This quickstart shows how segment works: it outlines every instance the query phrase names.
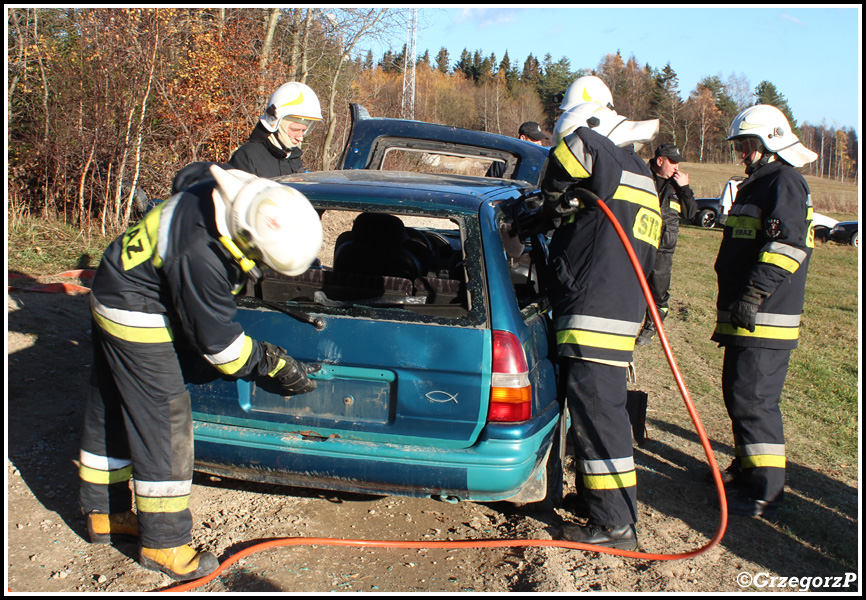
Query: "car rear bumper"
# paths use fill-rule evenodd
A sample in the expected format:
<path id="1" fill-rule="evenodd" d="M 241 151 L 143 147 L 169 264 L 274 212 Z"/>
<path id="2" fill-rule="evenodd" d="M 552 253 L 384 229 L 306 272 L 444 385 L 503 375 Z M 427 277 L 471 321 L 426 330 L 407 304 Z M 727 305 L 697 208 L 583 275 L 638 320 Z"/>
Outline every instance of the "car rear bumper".
<path id="1" fill-rule="evenodd" d="M 348 439 L 334 435 L 324 438 L 295 433 L 277 432 L 240 426 L 195 421 L 196 471 L 239 479 L 311 488 L 375 494 L 418 496 L 453 496 L 464 500 L 497 501 L 514 497 L 537 471 L 551 444 L 558 418 L 555 402 L 550 407 L 532 420 L 517 424 L 488 424 L 475 446 L 461 449 L 370 442 Z"/>

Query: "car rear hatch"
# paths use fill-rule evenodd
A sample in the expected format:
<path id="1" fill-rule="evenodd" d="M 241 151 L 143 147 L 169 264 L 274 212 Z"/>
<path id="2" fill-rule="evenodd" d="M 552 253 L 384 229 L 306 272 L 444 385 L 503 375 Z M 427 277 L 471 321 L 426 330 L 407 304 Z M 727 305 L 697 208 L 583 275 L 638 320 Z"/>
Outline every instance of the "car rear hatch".
<path id="1" fill-rule="evenodd" d="M 266 386 L 267 381 L 222 381 L 197 388 L 192 401 L 195 421 L 225 427 L 222 442 L 250 445 L 276 434 L 288 440 L 298 437 L 308 440 L 347 440 L 385 444 L 414 445 L 431 448 L 465 448 L 474 444 L 486 422 L 491 382 L 491 340 L 483 281 L 478 214 L 452 211 L 450 218 L 418 221 L 431 227 L 410 227 L 431 239 L 435 261 L 421 278 L 337 271 L 329 246 L 322 258 L 324 268 L 313 268 L 293 279 L 271 273 L 240 302 L 238 319 L 249 337 L 281 346 L 297 360 L 322 364 L 321 370 L 313 375 L 318 387 L 311 393 L 285 398 Z M 323 218 L 327 237 L 336 244 L 339 235 L 351 230 L 351 214 L 335 209 L 348 207 L 328 205 Z M 407 213 L 401 216 L 408 224 L 413 222 Z"/>
<path id="2" fill-rule="evenodd" d="M 526 181 L 535 186 L 539 184 L 549 149 L 530 142 L 503 135 L 411 120 L 371 117 L 364 107 L 353 103 L 350 107 L 351 124 L 349 138 L 339 164 L 342 169 L 402 170 L 406 171 L 484 176 L 492 163 L 500 163 L 502 178 Z"/>

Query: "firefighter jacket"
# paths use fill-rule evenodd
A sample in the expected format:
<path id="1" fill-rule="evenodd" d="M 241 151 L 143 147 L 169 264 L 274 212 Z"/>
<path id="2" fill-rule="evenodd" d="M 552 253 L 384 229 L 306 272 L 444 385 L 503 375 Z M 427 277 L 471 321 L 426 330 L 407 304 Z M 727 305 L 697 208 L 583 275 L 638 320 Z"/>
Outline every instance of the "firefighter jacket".
<path id="1" fill-rule="evenodd" d="M 141 220 L 109 245 L 98 268 L 92 285 L 91 308 L 96 324 L 109 334 L 126 341 L 147 344 L 170 343 L 179 332 L 222 374 L 240 378 L 250 374 L 267 375 L 263 345 L 245 335 L 241 326 L 234 319 L 236 312 L 235 296 L 244 289 L 247 276 L 220 239 L 216 226 L 212 191 L 214 183 L 210 180 L 196 185 L 156 206 Z"/>
<path id="2" fill-rule="evenodd" d="M 682 187 L 678 186 L 672 178 L 665 179 L 659 177 L 653 170 L 653 178 L 658 195 L 663 223 L 663 229 L 659 244 L 658 251 L 672 253 L 675 249 L 678 240 L 679 222 L 681 217 L 687 220 L 694 218 L 697 208 L 693 192 L 689 185 Z"/>
<path id="3" fill-rule="evenodd" d="M 723 238 L 715 265 L 719 285 L 717 323 L 712 339 L 722 346 L 728 345 L 782 349 L 794 349 L 797 345 L 801 315 L 804 305 L 805 287 L 808 264 L 814 246 L 811 197 L 807 183 L 799 172 L 779 159 L 758 169 L 741 184 L 725 225 Z M 730 326 L 730 309 L 747 288 L 754 288 L 764 298 L 758 310 L 755 332 Z"/>
<path id="4" fill-rule="evenodd" d="M 236 151 L 229 160 L 229 164 L 234 168 L 266 178 L 271 178 L 296 173 L 303 172 L 302 155 L 301 149 L 296 147 L 288 151 L 278 148 L 268 139 L 271 134 L 259 123 L 251 134 L 247 142 Z"/>
<path id="5" fill-rule="evenodd" d="M 583 207 L 562 221 L 553 234 L 550 246 L 550 266 L 548 293 L 554 315 L 559 355 L 622 366 L 632 361 L 635 339 L 643 320 L 647 305 L 628 255 L 615 229 L 598 206 Z M 652 270 L 662 224 L 658 199 L 649 169 L 631 148 L 619 148 L 608 139 L 586 127 L 581 127 L 563 139 L 551 152 L 542 185 L 547 212 L 556 211 L 562 194 L 574 185 L 589 189 L 605 202 L 620 224 L 634 249 L 644 275 Z"/>

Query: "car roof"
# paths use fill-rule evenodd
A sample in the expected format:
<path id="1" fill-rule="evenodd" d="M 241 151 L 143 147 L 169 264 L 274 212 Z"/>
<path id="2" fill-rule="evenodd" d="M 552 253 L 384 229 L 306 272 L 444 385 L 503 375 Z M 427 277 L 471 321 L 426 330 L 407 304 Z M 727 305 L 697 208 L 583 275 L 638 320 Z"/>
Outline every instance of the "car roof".
<path id="1" fill-rule="evenodd" d="M 283 176 L 274 181 L 289 185 L 316 200 L 347 202 L 351 204 L 380 204 L 400 207 L 406 210 L 477 212 L 481 204 L 488 201 L 514 199 L 534 190 L 527 182 L 478 177 L 419 173 L 401 171 L 353 170 L 346 170 L 313 172 Z"/>

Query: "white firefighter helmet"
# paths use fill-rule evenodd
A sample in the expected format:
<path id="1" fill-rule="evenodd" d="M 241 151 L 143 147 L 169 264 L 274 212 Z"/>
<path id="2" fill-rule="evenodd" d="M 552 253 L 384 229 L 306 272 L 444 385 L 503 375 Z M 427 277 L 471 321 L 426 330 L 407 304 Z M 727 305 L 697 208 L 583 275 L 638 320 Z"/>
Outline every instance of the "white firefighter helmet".
<path id="1" fill-rule="evenodd" d="M 614 110 L 596 103 L 584 103 L 574 107 L 562 114 L 555 125 L 553 145 L 557 145 L 569 134 L 578 128 L 583 126 L 588 127 L 608 138 L 618 146 L 623 147 L 635 144 L 636 150 L 653 140 L 659 131 L 659 123 L 658 119 L 643 121 L 630 121 L 625 117 L 617 114 Z"/>
<path id="2" fill-rule="evenodd" d="M 282 119 L 287 117 L 309 125 L 322 119 L 320 103 L 316 94 L 309 86 L 298 82 L 290 82 L 279 87 L 269 98 L 265 112 L 260 117 L 261 124 L 270 132 L 276 132 Z"/>
<path id="3" fill-rule="evenodd" d="M 244 253 L 283 274 L 292 276 L 302 274 L 316 258 L 324 240 L 320 218 L 308 199 L 300 192 L 290 187 L 234 169 L 225 170 L 213 164 L 209 169 L 216 182 L 213 194 L 217 215 L 217 226 L 221 234 L 228 237 L 237 244 Z"/>
<path id="4" fill-rule="evenodd" d="M 786 162 L 795 167 L 801 167 L 817 159 L 817 154 L 805 147 L 794 133 L 787 119 L 782 111 L 773 105 L 756 105 L 745 109 L 738 114 L 731 123 L 727 140 L 740 139 L 746 137 L 755 137 L 759 139 L 767 151 L 776 154 Z"/>
<path id="5" fill-rule="evenodd" d="M 572 83 L 564 94 L 560 109 L 566 111 L 581 104 L 589 102 L 594 102 L 613 109 L 613 101 L 612 94 L 606 84 L 599 78 L 595 76 L 585 76 L 579 78 Z"/>

